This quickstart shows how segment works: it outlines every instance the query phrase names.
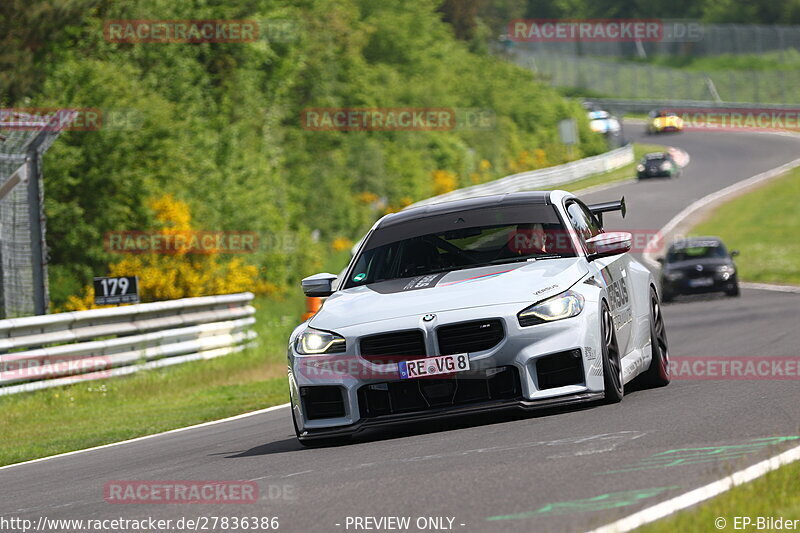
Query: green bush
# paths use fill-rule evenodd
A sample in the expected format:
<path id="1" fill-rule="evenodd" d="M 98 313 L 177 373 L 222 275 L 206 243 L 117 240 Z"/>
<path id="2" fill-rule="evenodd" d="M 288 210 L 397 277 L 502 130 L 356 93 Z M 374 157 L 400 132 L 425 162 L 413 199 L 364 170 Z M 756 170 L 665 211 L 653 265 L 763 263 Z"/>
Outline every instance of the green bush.
<path id="1" fill-rule="evenodd" d="M 590 134 L 582 107 L 534 80 L 531 73 L 487 55 L 479 45 L 457 40 L 433 0 L 205 1 L 144 0 L 136 3 L 107 0 L 57 1 L 43 4 L 25 20 L 47 43 L 35 38 L 6 41 L 9 57 L 35 54 L 35 70 L 21 63 L 16 78 L 0 78 L 1 98 L 15 105 L 92 108 L 131 112 L 137 120 L 127 128 L 64 133 L 45 158 L 48 241 L 58 283 L 79 287 L 116 259 L 103 248 L 103 234 L 109 231 L 152 228 L 154 214 L 147 209 L 147 199 L 169 193 L 189 203 L 197 229 L 256 231 L 267 246 L 247 259 L 261 267 L 266 281 L 282 286 L 314 271 L 331 252 L 329 243 L 338 238 L 356 239 L 380 214 L 433 194 L 435 170 L 455 173 L 459 186 L 468 185 L 478 166 L 488 164 L 488 179 L 500 178 L 519 166 L 520 154 L 543 150 L 548 164 L 565 162 L 567 155 L 557 136 L 557 121 L 572 116 L 579 118 L 581 141 L 574 157 L 593 155 L 605 149 L 601 137 Z M 497 118 L 490 130 L 362 132 L 310 131 L 301 127 L 301 111 L 313 107 L 430 107 L 489 109 Z M 103 22 L 112 19 L 211 19 L 288 20 L 296 30 L 280 42 L 182 44 L 178 43 L 121 44 L 104 41 Z M 67 291 L 54 286 L 53 295 L 62 299 Z M 365 205 L 363 192 L 380 199 Z M 59 23 L 61 12 L 68 12 L 67 24 Z M 290 248 L 272 246 L 275 242 L 291 242 Z"/>

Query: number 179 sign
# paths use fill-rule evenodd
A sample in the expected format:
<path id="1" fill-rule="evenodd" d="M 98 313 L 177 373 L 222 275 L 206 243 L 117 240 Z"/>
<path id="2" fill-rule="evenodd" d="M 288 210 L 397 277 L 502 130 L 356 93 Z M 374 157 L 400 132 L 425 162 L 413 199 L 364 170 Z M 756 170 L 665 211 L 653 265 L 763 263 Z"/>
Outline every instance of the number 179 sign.
<path id="1" fill-rule="evenodd" d="M 123 277 L 99 277 L 94 279 L 95 305 L 107 305 L 139 303 L 138 284 L 138 278 L 135 276 L 127 276 Z"/>

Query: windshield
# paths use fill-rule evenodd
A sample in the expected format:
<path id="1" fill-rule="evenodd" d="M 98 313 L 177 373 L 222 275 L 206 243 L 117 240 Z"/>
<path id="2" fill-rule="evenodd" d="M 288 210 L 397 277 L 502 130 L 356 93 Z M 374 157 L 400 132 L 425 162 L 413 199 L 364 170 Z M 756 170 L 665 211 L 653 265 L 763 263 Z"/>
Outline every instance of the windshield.
<path id="1" fill-rule="evenodd" d="M 717 258 L 726 258 L 727 254 L 724 247 L 720 244 L 704 245 L 673 249 L 668 253 L 668 262 L 678 262 L 698 259 Z"/>
<path id="2" fill-rule="evenodd" d="M 553 207 L 543 205 L 511 210 L 505 209 L 485 209 L 478 213 L 460 213 L 424 220 L 417 219 L 385 229 L 380 228 L 371 235 L 346 281 L 345 288 L 401 278 L 412 277 L 482 266 L 538 259 L 574 256 L 575 252 L 567 233 Z M 470 220 L 499 222 L 469 225 Z M 406 234 L 407 238 L 391 239 L 397 234 Z M 467 227 L 454 227 L 466 223 Z M 438 230 L 436 226 L 445 226 Z"/>

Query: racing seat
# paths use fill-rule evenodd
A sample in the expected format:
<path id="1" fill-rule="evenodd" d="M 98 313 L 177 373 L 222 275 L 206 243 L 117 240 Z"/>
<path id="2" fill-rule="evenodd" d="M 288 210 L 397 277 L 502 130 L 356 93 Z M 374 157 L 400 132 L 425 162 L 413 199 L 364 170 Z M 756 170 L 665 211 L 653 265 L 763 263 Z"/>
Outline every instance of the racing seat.
<path id="1" fill-rule="evenodd" d="M 405 245 L 403 251 L 401 258 L 401 276 L 406 277 L 422 274 L 441 267 L 441 257 L 437 246 L 427 241 L 421 240 L 413 240 Z"/>

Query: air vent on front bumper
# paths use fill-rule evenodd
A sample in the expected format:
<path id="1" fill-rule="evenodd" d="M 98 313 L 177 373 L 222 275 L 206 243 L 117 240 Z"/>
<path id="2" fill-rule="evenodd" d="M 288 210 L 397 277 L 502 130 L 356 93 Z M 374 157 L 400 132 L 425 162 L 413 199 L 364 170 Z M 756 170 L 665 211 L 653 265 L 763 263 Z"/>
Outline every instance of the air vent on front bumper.
<path id="1" fill-rule="evenodd" d="M 504 336 L 502 321 L 498 319 L 487 319 L 439 327 L 437 332 L 440 354 L 445 355 L 482 351 L 493 348 L 503 340 Z"/>
<path id="2" fill-rule="evenodd" d="M 418 330 L 406 330 L 364 337 L 360 341 L 360 351 L 362 357 L 374 363 L 385 364 L 407 359 L 407 356 L 426 357 L 425 343 L 422 331 Z"/>
<path id="3" fill-rule="evenodd" d="M 373 418 L 385 415 L 422 412 L 432 409 L 453 407 L 477 403 L 504 400 L 521 399 L 521 387 L 518 368 L 511 366 L 504 366 L 486 370 L 482 373 L 457 374 L 449 378 L 435 379 L 402 380 L 391 382 L 370 384 L 358 388 L 358 399 L 361 418 Z"/>
<path id="4" fill-rule="evenodd" d="M 539 390 L 543 390 L 571 385 L 579 385 L 584 383 L 584 379 L 583 362 L 580 349 L 575 349 L 566 352 L 562 352 L 542 357 L 536 360 L 536 367 Z"/>
<path id="5" fill-rule="evenodd" d="M 308 420 L 345 417 L 345 410 L 343 392 L 342 388 L 338 386 L 312 386 L 310 387 L 300 387 L 300 394 L 306 416 Z"/>

